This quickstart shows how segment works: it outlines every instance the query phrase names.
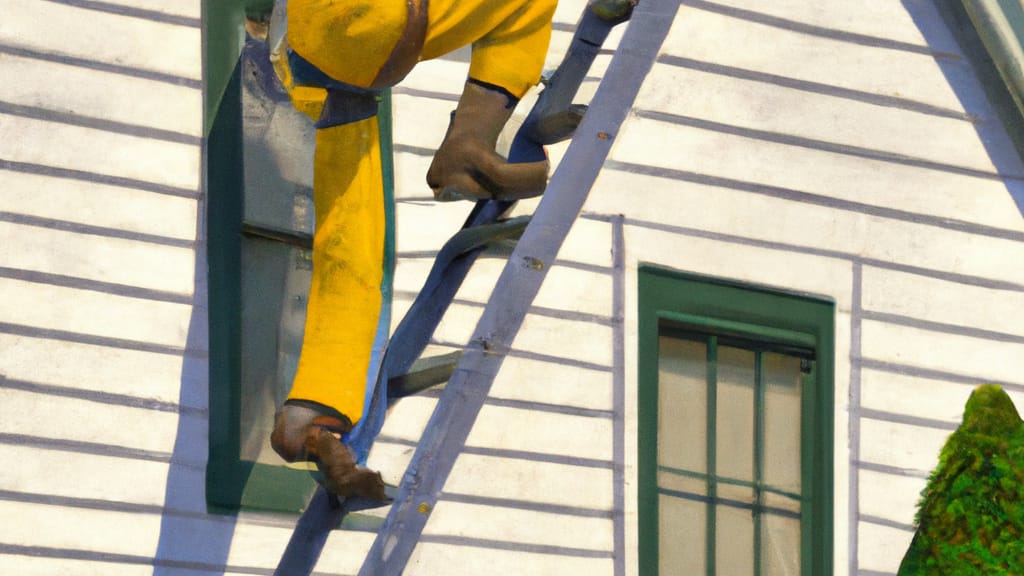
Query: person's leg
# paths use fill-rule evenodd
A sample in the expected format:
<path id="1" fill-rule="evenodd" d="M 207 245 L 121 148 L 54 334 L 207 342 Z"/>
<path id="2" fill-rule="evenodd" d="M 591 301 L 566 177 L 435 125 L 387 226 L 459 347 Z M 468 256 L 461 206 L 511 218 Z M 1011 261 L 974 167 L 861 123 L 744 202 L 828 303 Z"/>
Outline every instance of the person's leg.
<path id="1" fill-rule="evenodd" d="M 314 198 L 316 221 L 313 251 L 313 269 L 303 347 L 290 398 L 312 401 L 332 408 L 356 424 L 362 416 L 366 386 L 366 376 L 382 303 L 381 284 L 384 275 L 385 205 L 377 120 L 376 116 L 359 121 L 317 130 L 314 166 Z"/>
<path id="2" fill-rule="evenodd" d="M 314 242 L 314 264 L 304 343 L 292 391 L 278 418 L 272 438 L 273 447 L 287 460 L 315 459 L 327 476 L 327 486 L 338 494 L 354 493 L 383 499 L 383 483 L 378 475 L 357 466 L 352 453 L 339 439 L 362 417 L 368 391 L 367 381 L 382 302 L 385 221 L 380 153 L 376 117 L 370 116 L 318 129 L 314 171 L 314 196 L 317 226 Z M 451 9 L 447 14 L 465 18 L 447 39 L 474 44 L 474 67 L 484 77 L 466 86 L 455 123 L 439 155 L 448 158 L 485 151 L 483 188 L 501 185 L 514 192 L 527 188 L 536 194 L 543 190 L 547 170 L 546 161 L 526 171 L 522 165 L 510 171 L 514 175 L 490 175 L 492 164 L 500 169 L 502 163 L 493 152 L 494 139 L 508 118 L 513 102 L 538 80 L 549 36 L 554 0 L 502 2 L 487 0 L 484 7 Z M 308 22 L 289 9 L 289 40 L 301 38 L 329 41 L 333 35 L 317 27 L 314 10 Z M 478 173 L 478 166 L 454 163 L 450 174 Z M 526 60 L 488 67 L 488 58 L 522 57 Z M 311 44 L 305 55 L 323 52 L 344 54 L 322 44 Z M 482 46 L 491 57 L 481 59 L 475 55 Z M 493 50 L 490 46 L 509 46 L 509 50 Z M 317 0 L 303 0 L 312 7 Z"/>
<path id="3" fill-rule="evenodd" d="M 383 300 L 382 293 L 385 223 L 383 185 L 377 119 L 372 117 L 317 130 L 314 166 L 314 199 L 316 219 L 313 254 L 313 272 L 302 351 L 291 392 L 275 424 L 272 445 L 288 461 L 306 459 L 317 460 L 327 477 L 327 486 L 341 495 L 354 490 L 365 496 L 383 499 L 383 484 L 377 475 L 356 466 L 354 458 L 338 438 L 362 418 L 374 341 Z"/>

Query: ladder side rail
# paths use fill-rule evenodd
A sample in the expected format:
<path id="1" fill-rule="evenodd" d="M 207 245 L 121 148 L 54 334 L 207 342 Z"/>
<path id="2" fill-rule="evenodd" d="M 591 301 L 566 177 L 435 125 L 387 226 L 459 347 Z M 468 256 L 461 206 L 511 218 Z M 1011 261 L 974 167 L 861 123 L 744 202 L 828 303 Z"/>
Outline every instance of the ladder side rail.
<path id="1" fill-rule="evenodd" d="M 399 494 L 360 571 L 360 576 L 400 576 L 406 566 L 457 458 L 461 452 L 503 360 L 573 222 L 581 209 L 641 85 L 659 52 L 679 6 L 678 0 L 645 0 L 638 7 L 623 39 L 628 50 L 617 52 L 602 84 L 612 88 L 599 90 L 530 224 L 505 267 L 471 341 L 447 387 L 442 394 L 400 487 Z"/>

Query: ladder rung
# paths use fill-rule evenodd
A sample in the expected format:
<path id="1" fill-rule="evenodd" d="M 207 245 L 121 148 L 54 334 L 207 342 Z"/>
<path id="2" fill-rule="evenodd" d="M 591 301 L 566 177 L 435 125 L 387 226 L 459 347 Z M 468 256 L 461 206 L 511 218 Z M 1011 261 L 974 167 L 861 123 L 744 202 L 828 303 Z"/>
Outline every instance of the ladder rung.
<path id="1" fill-rule="evenodd" d="M 494 223 L 467 227 L 460 230 L 446 242 L 438 255 L 438 260 L 445 258 L 452 258 L 490 244 L 511 239 L 518 239 L 522 234 L 530 220 L 530 215 L 517 217 Z"/>
<path id="2" fill-rule="evenodd" d="M 580 124 L 587 109 L 587 104 L 570 104 L 568 108 L 547 114 L 537 120 L 530 130 L 530 137 L 539 144 L 546 145 L 554 144 L 571 138 Z"/>
<path id="3" fill-rule="evenodd" d="M 455 351 L 450 353 L 418 359 L 410 369 L 408 373 L 390 378 L 388 382 L 388 397 L 393 398 L 399 398 L 413 395 L 448 381 L 453 373 L 462 354 L 462 351 Z"/>

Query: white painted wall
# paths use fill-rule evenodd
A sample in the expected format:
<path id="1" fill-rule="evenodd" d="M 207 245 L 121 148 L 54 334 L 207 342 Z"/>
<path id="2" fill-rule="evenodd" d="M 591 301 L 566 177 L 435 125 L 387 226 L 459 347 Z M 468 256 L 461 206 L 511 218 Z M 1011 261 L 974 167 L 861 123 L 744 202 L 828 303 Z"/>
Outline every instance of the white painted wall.
<path id="1" fill-rule="evenodd" d="M 203 477 L 206 449 L 207 361 L 204 252 L 201 233 L 202 74 L 200 1 L 180 0 L 72 5 L 56 2 L 3 1 L 0 28 L 0 182 L 0 267 L 0 452 L 6 465 L 0 475 L 0 507 L 5 521 L 0 529 L 0 572 L 12 574 L 152 574 L 163 520 L 169 517 L 205 516 Z M 170 477 L 183 492 L 169 492 Z"/>
<path id="2" fill-rule="evenodd" d="M 973 386 L 988 381 L 1004 384 L 1019 407 L 1024 401 L 1024 355 L 1022 259 L 1024 255 L 1024 221 L 1009 192 L 1019 190 L 1024 169 L 956 44 L 931 6 L 905 3 L 762 3 L 735 1 L 683 5 L 658 66 L 639 95 L 634 116 L 618 139 L 609 164 L 586 205 L 584 219 L 624 215 L 628 311 L 636 305 L 636 266 L 643 263 L 827 297 L 836 301 L 835 524 L 836 573 L 894 574 L 909 543 L 916 499 Z M 635 371 L 627 371 L 627 438 L 635 438 Z M 626 314 L 626 367 L 636 366 L 636 316 Z M 627 444 L 627 482 L 636 476 L 632 439 Z M 627 490 L 627 517 L 635 517 L 635 490 Z M 635 532 L 630 522 L 628 550 L 635 550 Z M 925 38 L 917 23 L 933 34 Z"/>
<path id="3" fill-rule="evenodd" d="M 836 301 L 835 573 L 893 574 L 907 546 L 916 496 L 975 382 L 1002 382 L 1019 406 L 1024 399 L 1024 222 L 1007 189 L 1019 189 L 1024 170 L 952 37 L 928 4 L 888 3 L 726 1 L 686 3 L 597 184 L 526 320 L 410 565 L 409 574 L 503 573 L 616 575 L 636 573 L 636 272 L 639 262 L 831 298 Z M 9 464 L 0 471 L 0 517 L 20 519 L 0 526 L 0 567 L 11 574 L 231 574 L 273 568 L 290 534 L 291 518 L 244 512 L 235 518 L 207 514 L 203 490 L 207 423 L 207 360 L 201 159 L 202 108 L 199 0 L 114 1 L 79 6 L 46 0 L 0 0 L 0 75 L 21 80 L 0 84 L 0 457 Z M 423 64 L 395 94 L 400 264 L 396 281 L 396 323 L 428 271 L 432 253 L 460 223 L 469 206 L 432 204 L 422 180 L 466 71 L 456 59 Z M 395 410 L 370 460 L 393 482 L 401 477 L 437 395 L 404 400 Z M 468 282 L 430 349 L 443 353 L 466 343 L 503 262 L 484 259 Z M 318 569 L 326 574 L 355 574 L 374 533 L 352 525 L 332 535 Z M 583 1 L 560 4 L 551 62 L 559 60 Z M 614 249 L 624 260 L 622 316 L 616 316 Z M 617 542 L 615 518 L 625 516 L 624 541 Z M 614 451 L 616 433 L 624 434 L 624 454 Z M 615 485 L 622 481 L 625 503 L 616 504 Z M 624 342 L 621 364 L 614 356 L 615 341 Z"/>

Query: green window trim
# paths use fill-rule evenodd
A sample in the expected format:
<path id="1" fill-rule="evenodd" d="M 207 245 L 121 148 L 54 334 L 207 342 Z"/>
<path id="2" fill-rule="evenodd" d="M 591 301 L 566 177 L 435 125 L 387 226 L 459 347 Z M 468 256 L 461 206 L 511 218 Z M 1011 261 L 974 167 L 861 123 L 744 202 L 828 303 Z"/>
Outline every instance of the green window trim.
<path id="1" fill-rule="evenodd" d="M 707 343 L 709 384 L 715 380 L 718 341 L 755 350 L 757 373 L 763 372 L 763 351 L 777 352 L 801 358 L 801 372 L 807 371 L 803 390 L 801 440 L 802 481 L 801 548 L 802 574 L 831 575 L 833 558 L 833 394 L 834 305 L 830 302 L 801 295 L 771 291 L 642 264 L 639 270 L 639 342 L 638 443 L 639 562 L 640 574 L 655 576 L 659 573 L 659 472 L 684 475 L 697 480 L 709 481 L 708 474 L 658 466 L 659 338 L 669 331 L 682 337 L 701 339 Z M 709 511 L 715 499 L 714 486 L 722 482 L 754 488 L 760 505 L 760 469 L 754 482 L 718 478 L 708 482 Z M 707 395 L 708 429 L 714 427 L 714 394 Z M 758 410 L 754 416 L 759 438 L 763 437 L 764 418 Z M 707 449 L 708 472 L 716 471 L 714 449 Z M 705 534 L 713 539 L 715 518 L 709 512 Z M 790 498 L 797 495 L 774 489 L 778 496 Z M 714 573 L 714 554 L 710 554 L 707 566 Z M 755 530 L 755 549 L 759 549 L 759 530 Z M 755 461 L 762 461 L 757 452 L 763 449 L 755 445 Z"/>
<path id="2" fill-rule="evenodd" d="M 203 76 L 204 108 L 204 135 L 209 135 L 221 101 L 234 74 L 245 39 L 244 23 L 247 16 L 258 19 L 268 18 L 273 6 L 274 0 L 202 0 L 202 6 L 204 71 Z"/>
<path id="3" fill-rule="evenodd" d="M 265 0 L 205 1 L 204 5 L 205 88 L 207 137 L 205 150 L 209 316 L 209 456 L 206 473 L 206 497 L 210 510 L 231 513 L 243 508 L 299 513 L 304 509 L 316 485 L 310 473 L 304 470 L 252 461 L 242 457 L 241 433 L 243 321 L 242 314 L 242 260 L 243 238 L 253 238 L 308 249 L 312 239 L 306 234 L 245 221 L 244 192 L 245 188 L 241 49 L 244 36 L 244 15 L 258 5 L 272 5 Z M 394 258 L 394 175 L 392 133 L 391 94 L 386 90 L 379 103 L 379 120 L 388 235 L 385 241 L 386 258 Z"/>

